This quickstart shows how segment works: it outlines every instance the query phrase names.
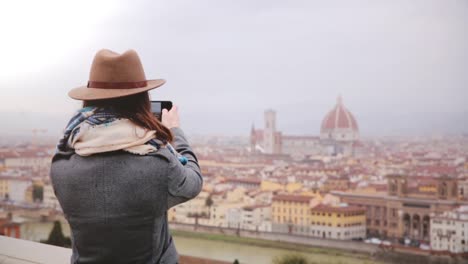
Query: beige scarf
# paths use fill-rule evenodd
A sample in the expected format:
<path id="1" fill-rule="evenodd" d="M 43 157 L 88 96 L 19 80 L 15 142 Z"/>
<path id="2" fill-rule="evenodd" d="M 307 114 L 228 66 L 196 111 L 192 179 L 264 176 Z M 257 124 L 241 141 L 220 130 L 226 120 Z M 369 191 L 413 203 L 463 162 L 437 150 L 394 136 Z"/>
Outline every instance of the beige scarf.
<path id="1" fill-rule="evenodd" d="M 82 156 L 88 156 L 97 153 L 105 152 L 123 149 L 134 154 L 144 155 L 157 150 L 154 146 L 145 143 L 156 137 L 156 131 L 147 129 L 136 125 L 128 119 L 119 119 L 112 122 L 99 125 L 91 125 L 85 122 L 81 123 L 78 127 L 81 128 L 74 138 L 69 144 L 74 148 L 76 153 Z"/>

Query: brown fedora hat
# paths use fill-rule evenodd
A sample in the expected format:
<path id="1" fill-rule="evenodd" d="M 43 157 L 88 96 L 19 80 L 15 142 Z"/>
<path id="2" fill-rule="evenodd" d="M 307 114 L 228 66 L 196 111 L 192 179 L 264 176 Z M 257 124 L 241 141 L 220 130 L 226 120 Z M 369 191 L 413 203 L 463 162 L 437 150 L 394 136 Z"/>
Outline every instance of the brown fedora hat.
<path id="1" fill-rule="evenodd" d="M 105 49 L 97 52 L 92 63 L 89 80 L 87 86 L 78 87 L 70 90 L 68 94 L 71 98 L 79 100 L 92 100 L 113 98 L 126 96 L 143 92 L 162 86 L 165 83 L 164 79 L 147 80 L 141 62 L 137 53 L 133 50 L 129 50 L 121 54 Z"/>

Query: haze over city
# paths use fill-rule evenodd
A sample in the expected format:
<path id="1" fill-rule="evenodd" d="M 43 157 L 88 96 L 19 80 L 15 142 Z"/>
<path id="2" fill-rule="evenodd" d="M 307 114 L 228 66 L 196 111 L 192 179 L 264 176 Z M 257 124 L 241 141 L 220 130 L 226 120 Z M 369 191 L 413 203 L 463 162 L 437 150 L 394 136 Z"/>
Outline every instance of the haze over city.
<path id="1" fill-rule="evenodd" d="M 92 58 L 98 49 L 107 48 L 120 52 L 130 48 L 137 50 L 145 67 L 147 79 L 166 78 L 167 84 L 151 92 L 153 99 L 172 100 L 181 108 L 183 126 L 189 133 L 247 135 L 253 122 L 258 127 L 263 126 L 263 110 L 271 108 L 277 111 L 279 129 L 292 134 L 318 134 L 323 117 L 335 105 L 337 96 L 341 95 L 347 108 L 356 116 L 362 136 L 456 134 L 468 132 L 468 90 L 466 86 L 468 82 L 468 1 L 462 1 L 290 1 L 202 1 L 83 1 L 73 4 L 54 1 L 28 2 L 30 8 L 24 9 L 21 2 L 1 4 L 0 23 L 3 33 L 0 66 L 0 119 L 9 129 L 2 134 L 28 134 L 32 128 L 45 128 L 54 135 L 58 135 L 79 103 L 67 97 L 68 90 L 86 83 Z"/>

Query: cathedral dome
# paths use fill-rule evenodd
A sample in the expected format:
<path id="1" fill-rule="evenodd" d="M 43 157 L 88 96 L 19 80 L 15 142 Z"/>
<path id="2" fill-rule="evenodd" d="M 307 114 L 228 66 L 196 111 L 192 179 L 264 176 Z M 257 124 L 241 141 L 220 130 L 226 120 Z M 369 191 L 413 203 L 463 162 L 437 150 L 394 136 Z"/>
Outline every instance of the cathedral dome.
<path id="1" fill-rule="evenodd" d="M 335 106 L 325 117 L 322 122 L 321 129 L 321 138 L 327 139 L 331 139 L 343 141 L 351 141 L 358 140 L 359 136 L 359 131 L 357 123 L 355 118 L 351 112 L 343 106 L 342 98 L 338 96 L 337 103 Z"/>

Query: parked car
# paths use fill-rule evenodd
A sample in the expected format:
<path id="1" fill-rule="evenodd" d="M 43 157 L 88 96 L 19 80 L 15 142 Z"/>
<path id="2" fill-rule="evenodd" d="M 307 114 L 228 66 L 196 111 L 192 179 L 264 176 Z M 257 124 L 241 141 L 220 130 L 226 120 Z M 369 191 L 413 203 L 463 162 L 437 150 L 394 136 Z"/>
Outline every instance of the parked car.
<path id="1" fill-rule="evenodd" d="M 430 250 L 431 249 L 430 245 L 426 244 L 420 244 L 419 248 L 422 250 Z"/>
<path id="2" fill-rule="evenodd" d="M 411 243 L 411 239 L 407 238 L 404 239 L 404 244 L 406 245 L 410 245 Z"/>
<path id="3" fill-rule="evenodd" d="M 368 243 L 380 245 L 382 242 L 380 239 L 376 238 L 372 238 L 368 239 L 364 242 Z"/>
<path id="4" fill-rule="evenodd" d="M 393 244 L 389 241 L 385 240 L 384 241 L 383 240 L 381 244 L 385 246 L 390 246 Z"/>
<path id="5" fill-rule="evenodd" d="M 405 239 L 403 238 L 399 238 L 398 241 L 398 243 L 402 244 L 400 245 L 405 245 Z"/>
<path id="6" fill-rule="evenodd" d="M 420 246 L 420 242 L 416 240 L 412 240 L 410 244 L 410 246 L 415 247 L 419 247 Z"/>

